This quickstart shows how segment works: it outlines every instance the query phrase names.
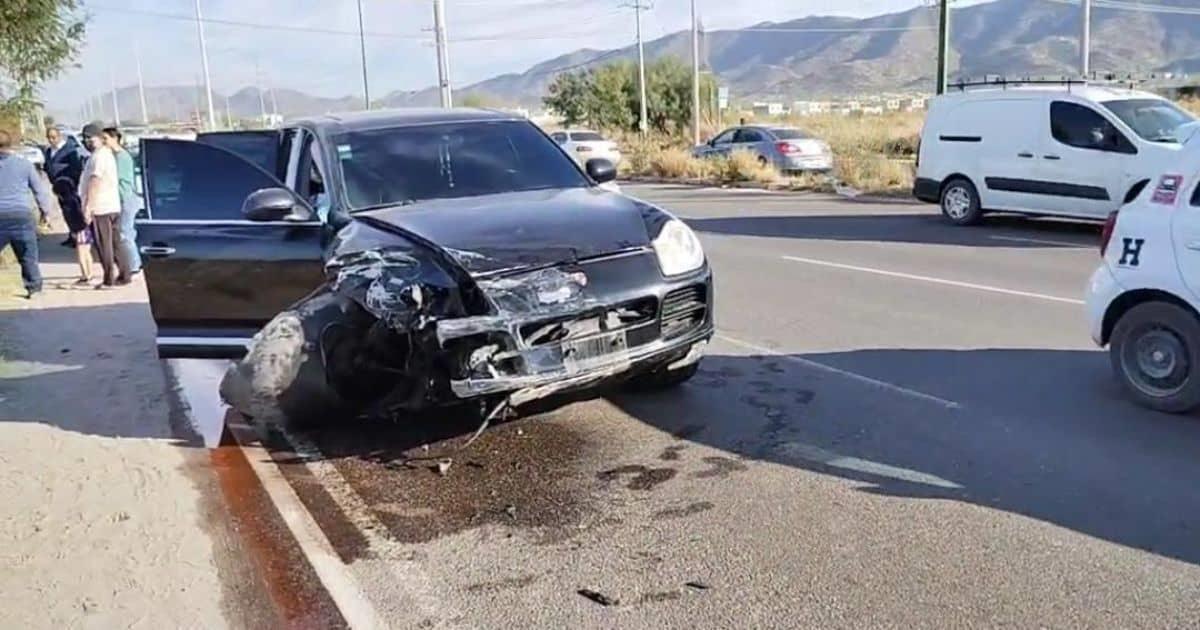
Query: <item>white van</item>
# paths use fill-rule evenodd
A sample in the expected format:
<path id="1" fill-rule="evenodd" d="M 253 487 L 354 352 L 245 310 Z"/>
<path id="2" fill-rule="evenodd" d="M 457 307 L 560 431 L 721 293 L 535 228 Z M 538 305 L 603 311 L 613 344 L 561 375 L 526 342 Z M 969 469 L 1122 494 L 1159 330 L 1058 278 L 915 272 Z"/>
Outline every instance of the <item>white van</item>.
<path id="1" fill-rule="evenodd" d="M 1195 118 L 1169 101 L 1151 93 L 1079 83 L 1067 84 L 966 88 L 933 99 L 921 136 L 913 196 L 923 201 L 940 204 L 943 214 L 956 225 L 976 223 L 986 211 L 999 211 L 1100 219 L 1136 197 L 1165 162 L 1180 152 L 1182 130 L 1192 128 Z"/>

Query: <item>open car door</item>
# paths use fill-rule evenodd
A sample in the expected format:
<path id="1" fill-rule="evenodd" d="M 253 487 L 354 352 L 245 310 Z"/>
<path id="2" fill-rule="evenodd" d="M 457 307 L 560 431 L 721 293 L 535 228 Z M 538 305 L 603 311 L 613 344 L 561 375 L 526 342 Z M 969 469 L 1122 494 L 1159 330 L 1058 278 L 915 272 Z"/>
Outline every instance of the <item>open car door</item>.
<path id="1" fill-rule="evenodd" d="M 270 220 L 250 220 L 243 215 L 243 204 L 251 194 L 264 189 L 285 187 L 274 175 L 230 150 L 207 143 L 176 140 L 143 140 L 141 152 L 147 216 L 137 222 L 137 242 L 143 257 L 151 310 L 158 328 L 157 344 L 160 358 L 235 358 L 242 355 L 252 335 L 275 315 L 323 283 L 321 240 L 323 226 L 315 214 L 297 198 L 291 214 Z"/>
<path id="2" fill-rule="evenodd" d="M 287 152 L 284 146 L 284 133 L 280 130 L 249 130 L 247 131 L 228 131 L 206 132 L 197 134 L 196 141 L 225 149 L 260 167 L 267 172 L 282 180 L 285 176 L 287 164 Z"/>

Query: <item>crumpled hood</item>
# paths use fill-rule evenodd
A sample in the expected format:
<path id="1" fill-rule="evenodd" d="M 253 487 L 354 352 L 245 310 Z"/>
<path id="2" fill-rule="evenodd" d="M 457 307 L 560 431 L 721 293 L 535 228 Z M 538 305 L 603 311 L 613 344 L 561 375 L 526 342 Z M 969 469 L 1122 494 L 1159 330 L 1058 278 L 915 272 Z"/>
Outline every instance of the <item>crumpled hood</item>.
<path id="1" fill-rule="evenodd" d="M 420 236 L 446 249 L 472 274 L 570 261 L 650 245 L 641 202 L 594 188 L 574 188 L 510 193 L 466 198 L 433 200 L 369 211 L 360 215 L 389 223 Z"/>

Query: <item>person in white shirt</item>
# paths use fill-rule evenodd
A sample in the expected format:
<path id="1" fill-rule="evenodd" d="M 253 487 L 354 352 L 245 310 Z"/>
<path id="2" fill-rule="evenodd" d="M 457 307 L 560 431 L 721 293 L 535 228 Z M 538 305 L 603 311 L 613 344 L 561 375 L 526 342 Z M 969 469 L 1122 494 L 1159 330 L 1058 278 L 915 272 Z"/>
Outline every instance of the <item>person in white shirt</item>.
<path id="1" fill-rule="evenodd" d="M 130 283 L 130 275 L 125 257 L 116 255 L 121 207 L 117 166 L 112 150 L 105 146 L 101 137 L 101 128 L 93 123 L 83 128 L 83 136 L 88 147 L 92 152 L 85 166 L 80 182 L 80 193 L 85 218 L 91 222 L 103 272 L 103 283 L 97 288 L 106 288 Z M 115 265 L 117 273 L 113 273 Z"/>

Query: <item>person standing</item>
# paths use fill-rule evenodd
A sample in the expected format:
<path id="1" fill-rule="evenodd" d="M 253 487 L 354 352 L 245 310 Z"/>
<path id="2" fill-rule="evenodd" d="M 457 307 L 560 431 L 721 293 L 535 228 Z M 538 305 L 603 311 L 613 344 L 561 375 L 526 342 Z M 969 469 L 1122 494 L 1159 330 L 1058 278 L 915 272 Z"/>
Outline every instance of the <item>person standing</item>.
<path id="1" fill-rule="evenodd" d="M 135 167 L 132 157 L 122 144 L 122 135 L 116 127 L 108 127 L 102 131 L 105 144 L 114 154 L 118 173 L 118 189 L 121 206 L 119 222 L 119 247 L 118 256 L 124 256 L 128 277 L 140 273 L 142 264 L 136 241 L 136 217 L 139 210 L 137 197 L 134 190 Z"/>
<path id="2" fill-rule="evenodd" d="M 30 195 L 32 191 L 42 223 L 47 222 L 51 206 L 50 193 L 35 165 L 14 153 L 16 139 L 8 132 L 0 129 L 0 251 L 7 245 L 11 245 L 20 265 L 22 278 L 28 299 L 32 299 L 43 287 L 39 266 L 38 236 L 37 229 L 29 203 Z"/>
<path id="3" fill-rule="evenodd" d="M 110 288 L 118 284 L 128 284 L 130 279 L 124 256 L 117 257 L 119 230 L 118 226 L 121 210 L 116 160 L 111 149 L 104 145 L 101 128 L 95 124 L 87 124 L 82 131 L 91 154 L 84 168 L 80 184 L 80 191 L 85 219 L 91 223 L 96 246 L 101 260 L 102 272 L 102 284 L 97 288 Z M 118 270 L 114 276 L 114 265 Z"/>
<path id="4" fill-rule="evenodd" d="M 48 145 L 44 150 L 44 169 L 57 197 L 58 194 L 57 182 L 64 178 L 70 181 L 74 188 L 78 188 L 84 165 L 87 156 L 74 137 L 64 137 L 59 129 L 55 127 L 46 127 L 46 138 Z M 70 247 L 76 246 L 77 239 L 69 235 L 62 245 Z M 63 198 L 58 198 L 60 210 L 63 206 Z"/>

